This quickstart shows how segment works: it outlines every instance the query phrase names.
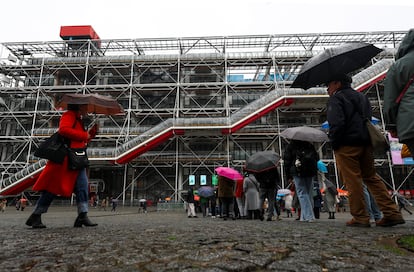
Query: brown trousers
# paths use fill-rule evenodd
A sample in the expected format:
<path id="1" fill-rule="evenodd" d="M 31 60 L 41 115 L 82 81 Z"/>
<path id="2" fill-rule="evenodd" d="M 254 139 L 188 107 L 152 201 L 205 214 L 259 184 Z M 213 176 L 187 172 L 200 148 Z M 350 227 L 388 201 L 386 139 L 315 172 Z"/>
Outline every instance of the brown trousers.
<path id="1" fill-rule="evenodd" d="M 366 206 L 366 202 L 364 196 L 362 185 L 364 182 L 375 199 L 378 206 L 383 214 L 384 218 L 397 219 L 402 218 L 401 214 L 398 210 L 396 205 L 392 200 L 385 185 L 375 171 L 372 147 L 352 146 L 344 146 L 335 151 L 335 156 L 340 178 L 345 185 L 349 195 L 348 195 L 351 214 L 357 222 L 365 223 L 369 222 L 369 215 Z"/>

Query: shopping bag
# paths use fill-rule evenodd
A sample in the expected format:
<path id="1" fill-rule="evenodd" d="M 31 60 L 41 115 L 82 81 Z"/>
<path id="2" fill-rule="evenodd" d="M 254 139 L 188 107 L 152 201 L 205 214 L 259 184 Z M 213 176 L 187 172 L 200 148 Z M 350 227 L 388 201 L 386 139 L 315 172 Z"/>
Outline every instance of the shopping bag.
<path id="1" fill-rule="evenodd" d="M 412 155 L 407 145 L 405 144 L 403 144 L 401 150 L 401 157 L 403 158 L 412 157 Z"/>
<path id="2" fill-rule="evenodd" d="M 371 144 L 375 152 L 379 152 L 384 153 L 388 151 L 389 151 L 390 147 L 388 139 L 385 136 L 370 120 L 366 119 L 366 121 L 365 121 L 369 134 L 371 140 Z"/>
<path id="3" fill-rule="evenodd" d="M 67 147 L 65 142 L 65 138 L 62 136 L 57 132 L 53 134 L 53 135 L 46 139 L 42 142 L 34 153 L 34 156 L 41 158 L 47 159 L 56 163 L 62 163 L 67 153 Z"/>

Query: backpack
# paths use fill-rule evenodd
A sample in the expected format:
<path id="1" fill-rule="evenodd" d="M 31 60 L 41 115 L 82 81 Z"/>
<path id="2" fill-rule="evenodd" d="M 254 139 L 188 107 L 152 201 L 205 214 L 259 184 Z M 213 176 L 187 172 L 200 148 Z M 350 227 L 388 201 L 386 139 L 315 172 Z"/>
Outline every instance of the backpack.
<path id="1" fill-rule="evenodd" d="M 317 155 L 313 147 L 314 146 L 308 146 L 297 150 L 296 155 L 296 159 L 295 164 L 298 175 L 298 176 L 307 177 L 311 177 L 316 175 L 317 171 L 317 162 L 318 160 Z"/>

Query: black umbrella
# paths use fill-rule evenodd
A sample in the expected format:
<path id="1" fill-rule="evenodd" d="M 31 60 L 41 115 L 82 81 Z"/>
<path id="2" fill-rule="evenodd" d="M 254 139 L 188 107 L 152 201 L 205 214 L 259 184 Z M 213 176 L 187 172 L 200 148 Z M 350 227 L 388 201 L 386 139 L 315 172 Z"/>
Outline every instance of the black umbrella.
<path id="1" fill-rule="evenodd" d="M 356 42 L 354 43 L 346 43 L 340 46 L 329 48 L 308 60 L 302 67 L 298 75 L 290 87 L 297 87 L 305 89 L 329 82 L 334 76 L 347 74 L 365 66 L 369 60 L 383 50 L 380 49 L 371 44 L 367 43 Z"/>
<path id="2" fill-rule="evenodd" d="M 329 139 L 327 135 L 324 131 L 314 128 L 305 126 L 300 126 L 298 127 L 294 127 L 288 128 L 281 132 L 280 135 L 281 136 L 285 138 L 293 140 L 297 140 L 311 142 L 322 142 L 329 141 Z"/>
<path id="3" fill-rule="evenodd" d="M 245 170 L 248 172 L 258 173 L 266 171 L 277 167 L 279 162 L 280 158 L 279 154 L 273 151 L 261 151 L 254 154 L 247 159 L 246 164 Z"/>

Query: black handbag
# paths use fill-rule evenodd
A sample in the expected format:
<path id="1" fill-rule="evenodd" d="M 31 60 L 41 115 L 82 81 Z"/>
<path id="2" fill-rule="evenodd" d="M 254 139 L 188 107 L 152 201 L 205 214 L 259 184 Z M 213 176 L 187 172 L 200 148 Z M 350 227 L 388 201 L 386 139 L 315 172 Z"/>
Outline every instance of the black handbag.
<path id="1" fill-rule="evenodd" d="M 57 132 L 45 140 L 39 145 L 38 149 L 34 152 L 34 156 L 41 158 L 47 159 L 56 163 L 62 163 L 67 153 L 67 146 L 65 142 L 65 138 L 62 136 Z"/>
<path id="2" fill-rule="evenodd" d="M 80 170 L 85 168 L 89 166 L 89 160 L 87 155 L 86 148 L 68 148 L 68 154 L 67 152 L 68 157 L 68 161 L 69 169 L 72 170 Z"/>

